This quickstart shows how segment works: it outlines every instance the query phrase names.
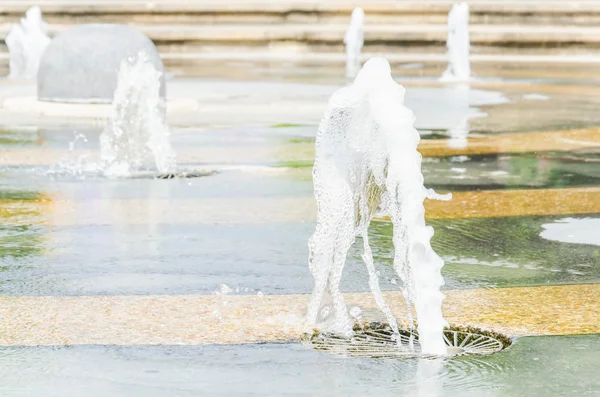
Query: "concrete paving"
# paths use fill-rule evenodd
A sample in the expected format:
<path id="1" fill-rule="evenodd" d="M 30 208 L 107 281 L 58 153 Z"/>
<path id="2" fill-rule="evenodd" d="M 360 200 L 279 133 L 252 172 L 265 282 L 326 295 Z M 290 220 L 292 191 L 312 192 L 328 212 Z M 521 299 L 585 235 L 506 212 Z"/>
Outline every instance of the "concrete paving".
<path id="1" fill-rule="evenodd" d="M 178 345 L 225 344 L 298 341 L 310 329 L 303 323 L 308 295 L 282 295 L 246 296 L 224 295 L 202 296 L 115 296 L 93 297 L 0 297 L 0 346 L 64 346 L 97 344 L 106 345 Z M 600 285 L 579 285 L 523 288 L 447 291 L 444 306 L 445 317 L 452 324 L 465 324 L 504 333 L 511 336 L 581 334 L 600 333 L 600 325 L 597 320 L 600 315 Z M 361 308 L 364 321 L 381 320 L 381 315 L 370 293 L 345 294 L 346 304 Z M 400 292 L 389 292 L 384 294 L 396 316 L 406 315 L 404 300 Z"/>
<path id="2" fill-rule="evenodd" d="M 0 212 L 6 225 L 43 224 L 50 226 L 73 226 L 123 224 L 145 224 L 150 217 L 155 224 L 265 224 L 297 222 L 316 222 L 316 205 L 312 197 L 279 197 L 246 198 L 230 197 L 186 199 L 180 198 L 176 200 L 151 198 L 141 199 L 108 199 L 76 200 L 46 197 L 38 200 L 0 200 Z M 600 213 L 600 187 L 580 188 L 520 190 L 503 190 L 468 192 L 454 192 L 451 201 L 426 200 L 425 205 L 427 219 L 458 219 L 545 215 L 567 215 Z"/>
<path id="3" fill-rule="evenodd" d="M 422 139 L 419 148 L 420 153 L 425 157 L 476 155 L 504 153 L 521 153 L 550 151 L 592 149 L 600 147 L 600 128 L 581 129 L 522 133 L 469 137 L 464 148 L 453 148 L 450 139 Z M 310 141 L 293 144 L 274 144 L 256 145 L 251 152 L 243 147 L 231 147 L 223 148 L 216 144 L 177 150 L 177 161 L 182 164 L 204 164 L 198 167 L 208 170 L 221 168 L 216 165 L 211 166 L 206 164 L 224 164 L 251 165 L 257 162 L 276 164 L 284 167 L 288 164 L 311 162 L 314 158 L 314 144 Z M 0 149 L 0 165 L 56 165 L 66 158 L 78 158 L 84 155 L 89 163 L 99 161 L 99 154 L 98 150 L 76 149 L 69 152 L 65 149 L 49 148 L 29 148 L 7 149 Z"/>
<path id="4" fill-rule="evenodd" d="M 295 341 L 307 330 L 304 322 L 307 295 L 157 295 L 154 289 L 149 296 L 130 295 L 135 292 L 105 296 L 0 296 L 0 346 L 133 345 L 254 343 Z M 315 221 L 315 200 L 311 197 L 306 180 L 300 193 L 286 193 L 283 187 L 275 194 L 201 196 L 202 189 L 192 192 L 195 195 L 173 198 L 166 193 L 163 198 L 144 196 L 144 191 L 136 192 L 139 196 L 115 197 L 117 190 L 93 190 L 93 183 L 87 193 L 59 182 L 46 192 L 38 180 L 15 177 L 23 167 L 56 165 L 68 152 L 57 142 L 5 147 L 0 151 L 0 161 L 11 189 L 23 185 L 43 190 L 38 199 L 5 198 L 0 200 L 0 215 L 6 228 L 46 227 L 49 236 L 58 229 L 74 235 L 99 225 L 120 229 L 115 238 L 122 239 L 138 225 L 149 226 L 140 230 L 152 237 L 159 226 L 301 225 Z M 197 89 L 189 98 L 199 106 L 178 115 L 181 125 L 194 126 L 194 134 L 216 133 L 207 129 L 221 123 L 227 127 L 261 125 L 277 138 L 267 141 L 257 133 L 257 141 L 249 146 L 222 130 L 223 137 L 229 139 L 229 145 L 221 141 L 190 141 L 198 147 L 193 147 L 182 138 L 178 162 L 200 168 L 222 170 L 243 168 L 254 176 L 263 175 L 266 169 L 281 177 L 280 186 L 288 186 L 294 183 L 285 177 L 299 170 L 304 180 L 314 155 L 312 136 L 277 135 L 272 122 L 318 124 L 328 97 L 337 86 L 312 84 L 246 84 L 241 88 L 236 83 L 204 82 L 200 84 L 189 84 L 184 79 L 172 86 L 174 99 Z M 600 333 L 600 284 L 448 291 L 444 310 L 451 324 L 467 324 L 502 332 L 514 336 Z M 494 97 L 503 99 L 484 106 L 497 124 L 509 119 L 515 124 L 498 134 L 494 130 L 469 136 L 464 148 L 449 146 L 449 139 L 423 139 L 419 148 L 424 157 L 477 156 L 509 153 L 597 151 L 600 146 L 598 127 L 568 128 L 548 122 L 556 128 L 539 128 L 532 132 L 523 132 L 547 120 L 524 105 L 524 114 L 512 118 L 504 99 L 534 93 L 565 97 L 564 101 L 545 106 L 548 113 L 558 113 L 574 96 L 587 99 L 586 105 L 594 108 L 597 93 L 594 86 L 535 84 L 529 82 L 474 82 L 472 87 L 503 87 Z M 454 192 L 453 200 L 448 202 L 426 201 L 427 219 L 474 219 L 522 216 L 600 214 L 600 187 Z M 27 104 L 33 103 L 30 86 L 24 88 L 17 81 L 4 84 L 2 122 L 8 125 L 38 125 L 38 121 L 22 109 Z M 382 317 L 368 293 L 349 293 L 345 295 L 348 305 L 360 306 L 365 320 L 376 320 Z M 397 315 L 404 315 L 404 304 L 399 292 L 385 292 Z M 423 96 L 428 101 L 437 100 L 443 88 L 436 82 L 408 83 L 440 88 Z M 188 183 L 206 183 L 204 190 L 220 189 L 211 185 L 211 177 Z M 134 268 L 147 259 L 135 257 L 136 251 L 128 258 Z M 156 257 L 161 249 L 154 239 L 148 245 Z M 84 239 L 94 238 L 93 233 L 74 240 L 85 251 Z M 68 252 L 66 240 L 51 242 Z M 110 284 L 105 268 L 96 271 Z M 190 130 L 178 130 L 173 134 L 175 140 Z M 30 260 L 36 265 L 43 264 L 43 255 Z M 78 149 L 69 154 L 77 157 L 87 152 Z M 72 282 L 74 289 L 92 281 Z M 97 160 L 97 150 L 91 150 L 91 161 Z M 156 267 L 172 265 L 156 260 Z M 72 280 L 58 272 L 67 285 Z M 232 260 L 244 261 L 244 252 Z M 94 233 L 106 233 L 106 229 L 95 228 Z M 591 115 L 587 121 L 591 126 L 596 122 Z M 227 244 L 234 245 L 238 243 L 233 237 Z M 251 184 L 257 181 L 251 177 L 245 183 Z M 127 250 L 126 240 L 119 249 Z M 68 110 L 58 116 L 69 117 Z M 28 273 L 20 274 L 28 282 Z M 439 105 L 430 106 L 435 113 Z M 40 252 L 48 248 L 40 244 Z M 156 196 L 166 192 L 158 189 Z M 128 276 L 139 277 L 134 271 Z M 421 119 L 437 121 L 435 117 Z"/>

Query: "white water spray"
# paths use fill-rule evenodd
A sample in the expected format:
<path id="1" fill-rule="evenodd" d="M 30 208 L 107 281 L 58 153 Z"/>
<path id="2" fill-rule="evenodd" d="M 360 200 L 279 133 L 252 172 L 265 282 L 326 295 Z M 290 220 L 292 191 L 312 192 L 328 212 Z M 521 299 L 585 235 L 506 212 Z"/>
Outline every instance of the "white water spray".
<path id="1" fill-rule="evenodd" d="M 425 225 L 423 203 L 426 198 L 449 199 L 449 195 L 441 196 L 423 186 L 423 177 L 421 171 L 421 156 L 417 149 L 420 137 L 414 126 L 414 117 L 412 111 L 403 106 L 405 89 L 392 79 L 389 63 L 383 58 L 373 58 L 363 66 L 353 84 L 334 92 L 319 128 L 316 141 L 316 157 L 313 172 L 314 186 L 318 209 L 316 230 L 309 241 L 309 265 L 315 284 L 308 310 L 308 323 L 321 327 L 322 331 L 348 336 L 352 335 L 352 324 L 339 286 L 348 250 L 357 236 L 361 236 L 364 247 L 363 257 L 369 274 L 369 284 L 376 301 L 393 330 L 398 333 L 397 322 L 382 295 L 368 239 L 368 226 L 375 216 L 389 216 L 393 225 L 394 269 L 403 282 L 403 291 L 410 312 L 413 305 L 416 310 L 422 352 L 426 354 L 446 354 L 442 331 L 447 324 L 442 315 L 441 306 L 444 295 L 439 291 L 444 282 L 440 272 L 444 262 L 429 246 L 434 229 Z"/>
<path id="2" fill-rule="evenodd" d="M 136 58 L 123 60 L 119 71 L 117 88 L 114 95 L 111 114 L 105 128 L 100 137 L 102 167 L 106 176 L 111 177 L 129 177 L 139 172 L 150 171 L 161 173 L 173 173 L 176 169 L 175 156 L 170 144 L 169 137 L 170 133 L 165 118 L 165 101 L 159 95 L 161 73 L 157 71 L 144 53 L 140 53 Z"/>
<path id="3" fill-rule="evenodd" d="M 346 77 L 351 78 L 356 77 L 361 65 L 360 60 L 361 52 L 364 42 L 364 11 L 360 8 L 355 8 L 352 13 L 351 17 L 351 21 L 344 37 L 344 42 L 346 46 Z"/>
<path id="4" fill-rule="evenodd" d="M 441 79 L 443 81 L 466 81 L 470 79 L 471 73 L 469 57 L 470 49 L 469 26 L 469 7 L 467 3 L 454 4 L 448 15 L 448 31 L 447 46 L 448 66 Z"/>
<path id="5" fill-rule="evenodd" d="M 25 18 L 21 18 L 20 24 L 14 24 L 11 29 L 5 40 L 9 53 L 10 58 L 9 65 L 10 70 L 8 78 L 22 78 L 31 79 L 36 77 L 39 66 L 40 60 L 46 48 L 50 42 L 50 38 L 46 34 L 47 30 L 47 26 L 42 17 L 42 13 L 40 8 L 36 6 L 27 10 Z"/>

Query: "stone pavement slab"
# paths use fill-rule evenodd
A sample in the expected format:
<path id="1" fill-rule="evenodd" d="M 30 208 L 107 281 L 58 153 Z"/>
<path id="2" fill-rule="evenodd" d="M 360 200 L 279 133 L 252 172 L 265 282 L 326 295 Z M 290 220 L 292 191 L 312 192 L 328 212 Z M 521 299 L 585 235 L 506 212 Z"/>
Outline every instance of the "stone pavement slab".
<path id="1" fill-rule="evenodd" d="M 226 344 L 268 342 L 286 342 L 298 340 L 307 329 L 303 321 L 308 295 L 221 295 L 203 296 L 197 295 L 163 296 L 22 297 L 0 297 L 0 346 L 77 345 L 99 344 L 120 345 L 169 345 Z M 469 325 L 492 330 L 510 335 L 543 335 L 588 334 L 600 332 L 600 285 L 573 285 L 565 286 L 447 291 L 444 306 L 445 315 L 450 324 Z M 345 295 L 347 305 L 360 307 L 365 321 L 380 320 L 381 315 L 370 293 L 349 293 Z M 404 301 L 400 292 L 384 293 L 395 315 L 402 317 L 405 313 Z"/>

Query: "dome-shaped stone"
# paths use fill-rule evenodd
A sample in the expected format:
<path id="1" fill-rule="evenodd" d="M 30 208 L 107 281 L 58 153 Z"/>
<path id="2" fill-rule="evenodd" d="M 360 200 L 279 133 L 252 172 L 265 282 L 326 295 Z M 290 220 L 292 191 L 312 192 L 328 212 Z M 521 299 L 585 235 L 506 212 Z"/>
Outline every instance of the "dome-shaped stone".
<path id="1" fill-rule="evenodd" d="M 43 101 L 87 103 L 111 103 L 117 83 L 117 77 L 121 62 L 125 58 L 136 56 L 143 51 L 158 71 L 163 72 L 164 68 L 156 47 L 150 39 L 135 29 L 126 25 L 106 24 L 88 24 L 68 29 L 55 37 L 48 46 L 40 62 L 37 80 L 38 88 L 38 100 Z M 165 97 L 164 74 L 161 78 L 160 96 Z"/>

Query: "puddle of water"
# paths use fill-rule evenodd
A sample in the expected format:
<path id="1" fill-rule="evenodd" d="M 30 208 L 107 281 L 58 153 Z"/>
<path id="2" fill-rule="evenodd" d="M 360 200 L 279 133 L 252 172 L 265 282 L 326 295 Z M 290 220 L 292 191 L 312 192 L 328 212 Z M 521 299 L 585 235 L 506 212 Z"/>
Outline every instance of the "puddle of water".
<path id="1" fill-rule="evenodd" d="M 213 293 L 224 283 L 247 294 L 258 290 L 268 293 L 310 293 L 312 280 L 306 266 L 307 251 L 306 240 L 315 226 L 311 223 L 215 224 L 187 222 L 167 222 L 161 212 L 172 208 L 175 212 L 178 199 L 170 200 L 170 204 L 157 206 L 148 200 L 145 207 L 136 209 L 117 200 L 101 201 L 90 199 L 88 204 L 74 208 L 70 219 L 77 219 L 79 223 L 45 224 L 49 211 L 23 204 L 26 213 L 11 212 L 0 232 L 1 251 L 3 265 L 0 271 L 0 295 L 182 294 Z M 597 261 L 600 248 L 594 245 L 561 243 L 548 240 L 541 235 L 544 226 L 564 217 L 519 217 L 505 218 L 428 221 L 436 230 L 432 245 L 448 262 L 443 270 L 448 290 L 488 286 L 516 286 L 598 282 L 600 277 Z M 375 222 L 372 227 L 373 250 L 384 290 L 397 290 L 399 282 L 392 269 L 391 226 L 384 222 Z M 342 283 L 343 291 L 364 291 L 368 290 L 366 270 L 361 259 L 361 243 L 358 239 L 350 252 Z M 120 195 L 132 194 L 126 188 Z"/>
<path id="2" fill-rule="evenodd" d="M 566 243 L 593 245 L 600 246 L 600 236 L 597 231 L 600 230 L 600 219 L 596 218 L 565 218 L 561 219 L 557 219 L 554 223 L 542 224 L 543 230 L 540 235 L 544 239 Z"/>
<path id="3" fill-rule="evenodd" d="M 595 186 L 600 185 L 600 154 L 596 150 L 579 153 L 553 152 L 477 155 L 457 157 L 427 157 L 422 160 L 422 171 L 424 175 L 426 186 L 442 191 L 475 191 L 479 190 L 555 188 Z M 294 168 L 293 172 L 288 169 L 283 177 L 310 181 L 313 163 L 311 160 L 274 163 L 270 164 L 286 168 Z"/>
<path id="4" fill-rule="evenodd" d="M 411 87 L 406 90 L 405 99 L 405 106 L 412 110 L 415 116 L 415 127 L 419 129 L 446 130 L 453 129 L 467 119 L 486 116 L 479 111 L 478 107 L 486 105 L 500 105 L 510 102 L 502 93 L 470 88 L 465 85 L 455 85 L 457 86 L 437 87 L 433 88 Z"/>
<path id="5" fill-rule="evenodd" d="M 391 360 L 347 358 L 311 350 L 301 345 L 273 344 L 252 345 L 164 346 L 119 347 L 113 346 L 85 346 L 62 348 L 27 347 L 0 348 L 0 392 L 7 397 L 26 395 L 34 397 L 48 397 L 74 394 L 90 396 L 195 396 L 199 394 L 215 396 L 244 395 L 292 395 L 296 396 L 333 395 L 422 396 L 432 397 L 453 396 L 478 396 L 568 395 L 593 396 L 600 387 L 600 381 L 595 373 L 597 357 L 600 353 L 600 335 L 589 336 L 520 338 L 509 350 L 494 355 L 462 357 L 449 360 L 427 360 L 423 359 Z"/>
<path id="6" fill-rule="evenodd" d="M 549 86 L 558 90 L 547 90 L 543 92 L 537 92 L 537 94 L 548 94 L 548 100 L 526 100 L 521 97 L 525 92 L 513 88 L 504 90 L 503 94 L 513 102 L 496 105 L 487 105 L 481 107 L 488 117 L 473 119 L 470 124 L 470 132 L 492 134 L 501 133 L 514 133 L 548 131 L 578 128 L 594 127 L 600 124 L 600 115 L 594 111 L 600 104 L 600 97 L 589 95 L 577 95 L 577 87 L 573 88 L 575 92 L 569 92 L 565 87 L 565 92 L 561 92 L 559 86 Z M 536 92 L 537 85 L 527 86 L 531 91 Z"/>
<path id="7" fill-rule="evenodd" d="M 144 294 L 212 294 L 223 283 L 247 293 L 265 292 L 272 293 L 308 292 L 312 286 L 306 263 L 307 250 L 305 242 L 310 232 L 310 225 L 259 225 L 255 226 L 181 225 L 157 224 L 150 221 L 144 224 L 115 223 L 111 225 L 41 228 L 12 227 L 10 233 L 0 229 L 0 240 L 3 244 L 16 243 L 16 247 L 0 250 L 4 264 L 0 270 L 0 295 L 93 295 Z"/>
<path id="8" fill-rule="evenodd" d="M 600 270 L 597 259 L 600 254 L 600 247 L 587 244 L 566 244 L 548 240 L 540 236 L 543 226 L 563 217 L 516 217 L 512 218 L 495 218 L 440 220 L 428 220 L 428 224 L 434 227 L 435 234 L 432 240 L 432 246 L 446 262 L 443 271 L 447 289 L 454 289 L 481 287 L 499 287 L 598 282 L 600 278 Z M 389 239 L 391 235 L 391 225 L 385 222 L 373 223 L 372 240 L 377 248 L 377 256 L 386 268 L 391 266 L 390 259 L 393 252 Z"/>
<path id="9" fill-rule="evenodd" d="M 600 157 L 598 153 L 591 152 L 585 153 L 541 153 L 482 155 L 466 157 L 458 163 L 454 157 L 446 158 L 424 158 L 423 163 L 423 171 L 426 185 L 438 190 L 459 191 L 468 191 L 502 189 L 560 188 L 567 187 L 595 186 L 600 185 Z"/>
<path id="10" fill-rule="evenodd" d="M 298 222 L 298 218 L 272 223 L 269 213 L 291 212 L 297 208 L 268 207 L 294 197 L 308 200 L 312 197 L 311 168 L 308 164 L 282 173 L 247 172 L 232 169 L 209 177 L 186 180 L 151 180 L 55 179 L 29 172 L 30 168 L 2 169 L 5 178 L 0 190 L 0 199 L 6 200 L 0 209 L 5 221 L 0 239 L 4 260 L 0 293 L 12 295 L 67 295 L 100 294 L 213 293 L 222 282 L 240 289 L 262 290 L 267 293 L 290 293 L 309 292 L 311 281 L 306 265 L 306 242 L 314 225 Z M 590 282 L 600 279 L 594 248 L 553 243 L 541 237 L 542 226 L 559 218 L 526 218 L 429 221 L 435 227 L 434 246 L 448 261 L 445 268 L 446 288 L 471 288 L 481 286 L 534 285 L 552 283 Z M 428 186 L 441 190 L 575 186 L 595 184 L 599 176 L 595 153 L 567 155 L 559 154 L 472 157 L 458 163 L 452 159 L 426 159 L 423 165 Z M 398 283 L 390 265 L 392 253 L 386 224 L 376 223 L 371 234 L 384 289 L 398 289 Z M 367 275 L 361 260 L 360 240 L 351 251 L 342 286 L 345 291 L 365 291 Z M 242 223 L 227 222 L 231 209 L 225 204 L 212 208 L 223 199 L 229 204 L 233 200 L 266 200 L 265 205 L 246 214 Z M 213 219 L 218 225 L 210 226 L 207 206 L 220 213 Z M 193 145 L 192 132 L 183 134 L 185 145 Z M 459 176 L 465 179 L 452 179 L 448 176 Z"/>
<path id="11" fill-rule="evenodd" d="M 517 286 L 598 282 L 600 278 L 600 269 L 597 258 L 600 254 L 600 247 L 588 244 L 584 240 L 579 244 L 556 243 L 540 236 L 545 225 L 562 217 L 528 217 L 444 220 L 433 220 L 429 222 L 437 230 L 433 240 L 433 246 L 446 260 L 446 277 L 463 281 L 471 280 L 495 286 Z"/>

